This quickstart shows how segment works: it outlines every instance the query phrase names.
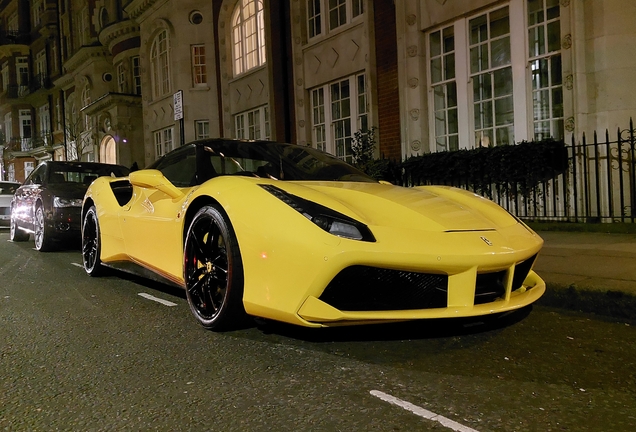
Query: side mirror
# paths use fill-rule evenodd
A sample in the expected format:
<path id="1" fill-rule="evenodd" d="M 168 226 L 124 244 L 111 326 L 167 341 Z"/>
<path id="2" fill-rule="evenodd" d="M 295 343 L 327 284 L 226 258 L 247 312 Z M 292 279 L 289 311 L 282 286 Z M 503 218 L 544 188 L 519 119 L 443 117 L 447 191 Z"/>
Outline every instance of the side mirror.
<path id="1" fill-rule="evenodd" d="M 135 171 L 130 173 L 129 178 L 131 184 L 139 187 L 156 189 L 165 193 L 169 196 L 174 199 L 181 197 L 184 194 L 170 182 L 160 171 L 152 169 L 146 169 Z"/>

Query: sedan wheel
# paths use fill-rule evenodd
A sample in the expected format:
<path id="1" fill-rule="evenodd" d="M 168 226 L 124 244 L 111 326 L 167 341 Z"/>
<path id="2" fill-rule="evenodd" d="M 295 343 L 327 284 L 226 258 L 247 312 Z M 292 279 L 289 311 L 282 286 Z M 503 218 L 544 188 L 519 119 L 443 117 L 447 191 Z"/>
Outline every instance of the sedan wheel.
<path id="1" fill-rule="evenodd" d="M 231 225 L 220 209 L 213 206 L 207 206 L 198 211 L 189 227 L 186 239 L 184 255 L 184 275 L 187 299 L 192 312 L 203 327 L 216 330 L 226 330 L 237 327 L 245 321 L 246 316 L 242 301 L 243 293 L 243 271 L 241 258 L 237 242 Z"/>
<path id="2" fill-rule="evenodd" d="M 35 231 L 34 235 L 35 241 L 35 249 L 39 251 L 44 252 L 49 251 L 53 249 L 53 241 L 46 225 L 43 207 L 39 206 L 36 210 L 35 221 Z"/>
<path id="3" fill-rule="evenodd" d="M 10 240 L 14 242 L 23 242 L 29 240 L 29 234 L 19 229 L 17 225 L 17 222 L 13 216 L 11 216 L 10 225 Z"/>
<path id="4" fill-rule="evenodd" d="M 84 217 L 82 225 L 82 255 L 84 268 L 87 274 L 91 276 L 98 276 L 104 273 L 105 270 L 100 258 L 101 251 L 100 230 L 95 207 L 91 206 Z"/>

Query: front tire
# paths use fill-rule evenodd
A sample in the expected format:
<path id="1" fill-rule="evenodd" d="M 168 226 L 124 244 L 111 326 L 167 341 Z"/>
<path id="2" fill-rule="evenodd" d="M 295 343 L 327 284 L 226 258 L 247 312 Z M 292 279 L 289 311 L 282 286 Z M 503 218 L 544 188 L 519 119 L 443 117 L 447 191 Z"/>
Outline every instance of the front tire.
<path id="1" fill-rule="evenodd" d="M 12 214 L 10 221 L 10 240 L 14 242 L 23 242 L 29 240 L 29 234 L 19 229 L 17 225 L 17 221 L 15 219 Z"/>
<path id="2" fill-rule="evenodd" d="M 86 213 L 83 219 L 82 228 L 82 244 L 81 244 L 83 264 L 86 273 L 90 276 L 96 277 L 105 273 L 105 269 L 100 259 L 101 251 L 101 246 L 100 229 L 95 206 L 91 206 Z"/>
<path id="3" fill-rule="evenodd" d="M 243 273 L 242 262 L 237 241 L 231 225 L 220 209 L 215 206 L 205 206 L 196 213 L 188 229 L 184 252 L 184 278 L 186 285 L 186 295 L 191 311 L 202 326 L 208 329 L 219 331 L 233 329 L 242 324 L 247 318 L 243 304 Z"/>
<path id="4" fill-rule="evenodd" d="M 35 249 L 41 252 L 45 252 L 53 250 L 53 240 L 46 225 L 46 220 L 44 214 L 44 210 L 41 205 L 37 207 L 35 217 L 34 237 L 35 243 Z"/>

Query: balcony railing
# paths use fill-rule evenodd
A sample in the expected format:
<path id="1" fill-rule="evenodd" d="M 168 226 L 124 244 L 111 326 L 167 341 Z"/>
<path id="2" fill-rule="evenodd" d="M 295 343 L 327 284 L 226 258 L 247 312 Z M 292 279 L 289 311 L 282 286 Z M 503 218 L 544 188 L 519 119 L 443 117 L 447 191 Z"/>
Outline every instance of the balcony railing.
<path id="1" fill-rule="evenodd" d="M 0 33 L 0 45 L 16 45 L 14 44 L 29 45 L 29 34 L 22 34 L 15 30 L 2 30 Z"/>
<path id="2" fill-rule="evenodd" d="M 42 147 L 53 146 L 53 137 L 52 133 L 47 132 L 31 137 L 14 137 L 4 143 L 5 147 L 5 151 L 14 152 L 27 152 Z"/>

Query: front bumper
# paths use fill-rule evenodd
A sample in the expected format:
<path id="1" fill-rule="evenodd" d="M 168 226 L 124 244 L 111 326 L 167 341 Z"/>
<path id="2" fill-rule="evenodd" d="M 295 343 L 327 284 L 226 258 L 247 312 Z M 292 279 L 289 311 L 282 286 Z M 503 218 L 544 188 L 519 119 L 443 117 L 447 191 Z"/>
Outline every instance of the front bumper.
<path id="1" fill-rule="evenodd" d="M 64 207 L 62 208 L 55 208 L 51 211 L 46 219 L 47 227 L 54 236 L 58 238 L 80 238 L 81 230 L 81 207 Z"/>

